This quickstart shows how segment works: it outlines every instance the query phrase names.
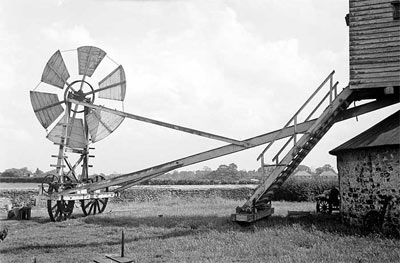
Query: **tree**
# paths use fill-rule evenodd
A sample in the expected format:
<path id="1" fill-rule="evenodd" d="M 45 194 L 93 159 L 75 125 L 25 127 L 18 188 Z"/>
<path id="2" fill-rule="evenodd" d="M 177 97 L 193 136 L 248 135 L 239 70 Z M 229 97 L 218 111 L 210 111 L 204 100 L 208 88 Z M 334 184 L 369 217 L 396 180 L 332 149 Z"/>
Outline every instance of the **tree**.
<path id="1" fill-rule="evenodd" d="M 305 171 L 311 174 L 312 173 L 311 168 L 305 165 L 301 165 L 301 163 L 296 169 L 294 173 L 298 172 L 299 171 Z"/>
<path id="2" fill-rule="evenodd" d="M 317 174 L 315 175 L 319 175 L 323 172 L 327 171 L 331 171 L 335 172 L 334 168 L 329 164 L 326 164 L 321 167 L 316 168 L 315 173 Z"/>
<path id="3" fill-rule="evenodd" d="M 2 177 L 20 177 L 29 176 L 30 172 L 27 167 L 22 167 L 24 168 L 16 169 L 18 168 L 13 168 L 7 169 L 2 173 Z"/>

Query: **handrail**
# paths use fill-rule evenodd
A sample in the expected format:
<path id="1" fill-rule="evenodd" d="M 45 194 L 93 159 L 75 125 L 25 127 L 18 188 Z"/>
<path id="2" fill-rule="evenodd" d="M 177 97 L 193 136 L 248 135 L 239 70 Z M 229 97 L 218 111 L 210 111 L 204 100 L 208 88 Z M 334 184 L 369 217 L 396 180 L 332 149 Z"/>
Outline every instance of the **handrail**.
<path id="1" fill-rule="evenodd" d="M 328 91 L 318 104 L 308 116 L 305 120 L 306 121 L 308 121 L 312 116 L 320 107 L 327 98 L 331 93 L 331 90 L 334 89 L 335 91 L 335 96 L 334 94 L 335 99 L 337 95 L 337 90 L 336 88 L 339 82 L 337 81 L 334 85 L 330 91 Z M 273 158 L 272 161 L 276 161 L 278 164 L 278 157 L 286 147 L 291 141 L 291 140 L 295 138 L 296 134 L 296 133 L 289 138 L 289 139 Z M 296 145 L 296 140 L 295 143 Z"/>
<path id="2" fill-rule="evenodd" d="M 300 108 L 290 119 L 286 124 L 281 130 L 281 131 L 289 126 L 292 121 L 296 119 L 298 115 L 304 108 L 320 90 L 327 82 L 329 79 L 330 81 L 330 92 L 331 94 L 333 78 L 333 73 L 334 75 L 335 71 L 334 69 L 319 86 L 314 92 Z M 276 140 L 275 138 L 274 140 L 269 143 L 266 147 L 260 154 L 257 158 L 257 161 L 260 160 L 261 156 L 263 156 L 265 153 L 272 145 Z M 279 137 L 280 133 L 278 133 L 276 137 L 277 138 Z M 330 103 L 332 100 L 331 98 Z"/>

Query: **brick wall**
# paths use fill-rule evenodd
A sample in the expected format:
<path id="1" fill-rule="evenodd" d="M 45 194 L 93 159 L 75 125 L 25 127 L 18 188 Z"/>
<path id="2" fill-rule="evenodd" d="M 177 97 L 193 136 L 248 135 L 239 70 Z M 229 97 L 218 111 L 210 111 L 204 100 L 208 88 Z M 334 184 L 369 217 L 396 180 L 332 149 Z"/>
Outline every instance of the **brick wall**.
<path id="1" fill-rule="evenodd" d="M 385 196 L 390 196 L 395 198 L 389 212 L 394 223 L 398 228 L 400 224 L 400 148 L 397 146 L 381 146 L 362 149 L 345 151 L 338 153 L 337 159 L 341 200 L 341 211 L 344 222 L 353 225 L 363 225 L 363 219 L 367 212 L 374 210 L 380 211 Z"/>

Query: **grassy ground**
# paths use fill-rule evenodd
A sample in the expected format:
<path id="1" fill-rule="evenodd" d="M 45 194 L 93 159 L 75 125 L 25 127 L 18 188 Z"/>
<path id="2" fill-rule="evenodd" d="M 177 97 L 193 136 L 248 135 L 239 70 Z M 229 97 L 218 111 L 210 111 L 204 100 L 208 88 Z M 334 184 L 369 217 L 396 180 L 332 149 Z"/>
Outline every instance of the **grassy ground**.
<path id="1" fill-rule="evenodd" d="M 135 259 L 135 262 L 400 262 L 400 241 L 396 239 L 389 239 L 375 234 L 365 235 L 361 230 L 344 226 L 334 217 L 325 217 L 313 214 L 307 217 L 295 218 L 286 217 L 288 210 L 314 211 L 314 203 L 274 202 L 275 215 L 266 220 L 260 221 L 249 227 L 243 228 L 231 222 L 229 218 L 235 207 L 244 203 L 220 198 L 183 200 L 171 198 L 158 202 L 133 203 L 121 204 L 111 203 L 102 215 L 83 217 L 79 207 L 74 210 L 75 219 L 57 223 L 49 222 L 45 210 L 33 210 L 33 221 L 0 221 L 0 229 L 7 225 L 9 229 L 9 235 L 0 245 L 0 262 L 33 262 L 35 257 L 38 262 L 92 262 L 93 258 L 109 254 L 119 254 L 120 248 L 121 230 L 125 229 L 125 255 Z"/>

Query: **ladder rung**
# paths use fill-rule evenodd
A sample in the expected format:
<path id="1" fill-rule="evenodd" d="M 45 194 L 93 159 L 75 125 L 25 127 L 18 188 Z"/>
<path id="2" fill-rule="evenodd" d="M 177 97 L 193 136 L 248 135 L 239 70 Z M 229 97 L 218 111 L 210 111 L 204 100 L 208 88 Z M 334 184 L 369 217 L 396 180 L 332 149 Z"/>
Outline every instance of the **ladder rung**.
<path id="1" fill-rule="evenodd" d="M 93 147 L 89 147 L 90 150 L 95 150 L 95 148 Z"/>
<path id="2" fill-rule="evenodd" d="M 83 154 L 83 151 L 81 150 L 76 149 L 66 148 L 65 151 L 68 152 L 76 153 Z"/>
<path id="3" fill-rule="evenodd" d="M 90 155 L 87 157 L 92 158 L 96 157 L 94 156 L 96 155 Z"/>
<path id="4" fill-rule="evenodd" d="M 64 165 L 50 164 L 50 167 L 56 167 L 59 168 L 57 167 L 63 168 L 66 166 Z"/>
<path id="5" fill-rule="evenodd" d="M 57 155 L 51 155 L 51 157 L 60 159 L 67 158 L 69 157 L 67 156 L 63 156 L 61 157 Z"/>

